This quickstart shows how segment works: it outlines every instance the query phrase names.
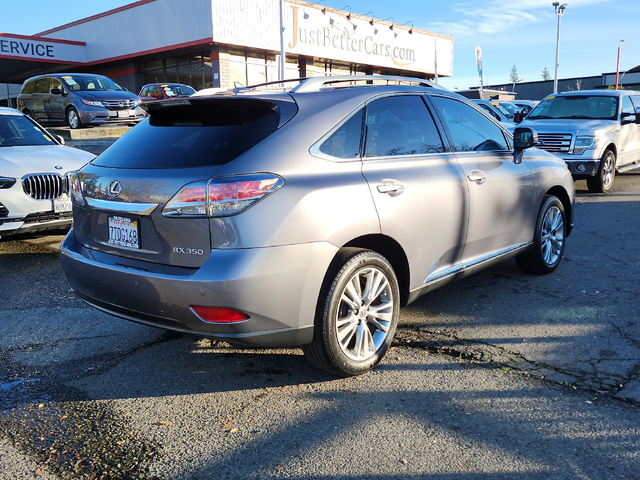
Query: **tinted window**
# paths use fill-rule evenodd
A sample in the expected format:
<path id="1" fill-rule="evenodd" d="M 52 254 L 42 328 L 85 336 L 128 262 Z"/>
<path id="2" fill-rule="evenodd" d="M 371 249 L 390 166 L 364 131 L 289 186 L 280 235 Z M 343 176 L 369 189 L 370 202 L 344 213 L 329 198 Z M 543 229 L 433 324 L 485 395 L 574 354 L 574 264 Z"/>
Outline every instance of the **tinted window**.
<path id="1" fill-rule="evenodd" d="M 323 153 L 334 157 L 346 159 L 355 158 L 360 155 L 360 149 L 362 126 L 363 110 L 362 109 L 343 124 L 326 140 L 321 144 L 319 150 Z"/>
<path id="2" fill-rule="evenodd" d="M 35 89 L 34 93 L 48 93 L 49 91 L 49 78 L 47 77 L 42 77 L 44 78 L 39 78 L 35 80 Z"/>
<path id="3" fill-rule="evenodd" d="M 21 94 L 30 94 L 34 93 L 35 87 L 35 80 L 32 80 L 25 84 L 21 92 Z"/>
<path id="4" fill-rule="evenodd" d="M 629 96 L 626 96 L 622 97 L 622 113 L 626 113 L 635 114 L 635 110 L 631 100 Z"/>
<path id="5" fill-rule="evenodd" d="M 32 122 L 26 118 L 20 115 L 0 115 L 0 147 L 25 146 L 55 145 L 55 142 Z"/>
<path id="6" fill-rule="evenodd" d="M 399 96 L 380 99 L 373 102 L 366 109 L 366 138 L 365 157 L 374 157 L 408 155 L 439 153 L 444 151 L 443 144 L 432 118 L 424 102 L 420 96 Z"/>
<path id="7" fill-rule="evenodd" d="M 280 118 L 280 109 L 278 103 L 242 98 L 229 98 L 194 102 L 194 104 L 152 110 L 150 117 L 139 124 L 115 143 L 93 162 L 97 165 L 108 167 L 135 168 L 171 168 L 194 167 L 225 164 L 242 154 L 277 130 Z"/>
<path id="8" fill-rule="evenodd" d="M 472 151 L 491 151 L 508 150 L 508 146 L 502 131 L 499 127 L 471 107 L 459 101 L 442 97 L 435 96 L 431 98 L 438 112 L 447 126 L 451 135 L 451 140 L 454 150 L 459 152 Z"/>

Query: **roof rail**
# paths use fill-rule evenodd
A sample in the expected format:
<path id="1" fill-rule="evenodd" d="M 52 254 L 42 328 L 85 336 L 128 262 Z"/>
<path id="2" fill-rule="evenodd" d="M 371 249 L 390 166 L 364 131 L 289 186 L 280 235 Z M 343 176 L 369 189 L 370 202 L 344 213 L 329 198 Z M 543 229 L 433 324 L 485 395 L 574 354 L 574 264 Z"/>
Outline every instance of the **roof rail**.
<path id="1" fill-rule="evenodd" d="M 261 87 L 266 87 L 278 85 L 281 85 L 285 83 L 297 82 L 298 83 L 308 80 L 308 77 L 303 77 L 299 78 L 296 78 L 280 80 L 268 82 L 246 86 L 242 86 L 239 82 L 234 82 L 236 84 L 232 90 L 234 93 L 238 93 L 243 92 Z"/>
<path id="2" fill-rule="evenodd" d="M 291 90 L 291 93 L 315 92 L 326 86 L 332 86 L 337 84 L 346 83 L 353 85 L 354 82 L 366 82 L 369 84 L 380 85 L 380 82 L 386 82 L 386 85 L 407 84 L 446 90 L 445 88 L 433 82 L 428 80 L 410 77 L 373 75 L 345 75 L 343 76 L 321 77 L 310 77 L 305 79 L 298 85 Z"/>

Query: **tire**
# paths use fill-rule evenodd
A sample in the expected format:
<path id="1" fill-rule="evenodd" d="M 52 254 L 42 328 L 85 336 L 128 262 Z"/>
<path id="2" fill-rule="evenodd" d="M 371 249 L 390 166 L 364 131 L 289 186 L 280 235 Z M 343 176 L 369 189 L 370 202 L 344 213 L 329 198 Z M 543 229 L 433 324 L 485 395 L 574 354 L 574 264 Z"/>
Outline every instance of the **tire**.
<path id="1" fill-rule="evenodd" d="M 616 157 L 615 153 L 611 150 L 606 150 L 602 156 L 598 170 L 595 176 L 587 178 L 587 184 L 588 190 L 592 193 L 608 193 L 612 187 L 615 175 Z"/>
<path id="2" fill-rule="evenodd" d="M 398 283 L 393 269 L 387 260 L 379 254 L 372 251 L 353 248 L 344 248 L 337 254 L 328 271 L 322 286 L 317 306 L 315 318 L 314 337 L 312 343 L 302 347 L 306 357 L 315 366 L 330 373 L 344 377 L 362 374 L 370 370 L 381 361 L 393 341 L 398 319 L 400 298 Z M 374 291 L 378 293 L 373 299 L 367 294 L 367 285 L 374 281 Z"/>
<path id="3" fill-rule="evenodd" d="M 67 111 L 66 116 L 67 124 L 71 129 L 75 129 L 82 128 L 82 123 L 79 116 L 77 109 L 72 105 Z"/>
<path id="4" fill-rule="evenodd" d="M 536 274 L 548 274 L 554 271 L 561 262 L 564 252 L 567 228 L 565 211 L 562 203 L 556 196 L 546 195 L 537 218 L 532 247 L 524 253 L 517 256 L 516 261 L 519 267 L 524 270 Z"/>

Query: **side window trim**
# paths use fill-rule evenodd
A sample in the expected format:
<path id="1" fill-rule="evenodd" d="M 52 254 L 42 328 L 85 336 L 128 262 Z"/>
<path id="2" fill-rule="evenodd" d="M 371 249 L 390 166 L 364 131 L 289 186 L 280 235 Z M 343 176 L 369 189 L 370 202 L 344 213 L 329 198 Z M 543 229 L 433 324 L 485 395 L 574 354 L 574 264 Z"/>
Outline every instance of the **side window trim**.
<path id="1" fill-rule="evenodd" d="M 470 106 L 498 127 L 503 136 L 508 149 L 504 151 L 513 153 L 513 146 L 512 137 L 506 134 L 506 131 L 502 125 L 479 107 L 470 102 L 465 102 L 452 96 L 445 95 L 438 93 L 429 94 L 430 97 L 439 97 L 459 102 L 465 105 Z M 457 152 L 454 148 L 453 138 L 444 119 L 442 119 L 437 111 L 434 107 L 437 116 L 441 122 L 446 133 L 448 141 L 451 143 L 452 150 L 455 154 L 466 153 L 472 153 L 476 154 L 485 152 Z"/>

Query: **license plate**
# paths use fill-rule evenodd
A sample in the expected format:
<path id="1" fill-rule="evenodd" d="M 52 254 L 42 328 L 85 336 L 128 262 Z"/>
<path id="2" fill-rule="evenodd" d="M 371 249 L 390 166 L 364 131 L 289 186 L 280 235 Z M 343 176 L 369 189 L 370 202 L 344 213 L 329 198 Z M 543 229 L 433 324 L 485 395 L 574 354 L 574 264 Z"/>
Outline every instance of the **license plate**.
<path id="1" fill-rule="evenodd" d="M 130 112 L 129 110 L 123 111 L 125 110 L 119 110 L 121 111 L 117 111 L 117 114 L 118 118 L 129 118 L 130 114 Z"/>
<path id="2" fill-rule="evenodd" d="M 53 200 L 53 207 L 54 213 L 63 213 L 72 211 L 72 204 L 69 196 L 65 194 L 58 198 Z"/>
<path id="3" fill-rule="evenodd" d="M 109 236 L 108 243 L 111 244 L 130 248 L 139 249 L 139 236 L 138 221 L 130 218 L 118 216 L 108 217 Z"/>

